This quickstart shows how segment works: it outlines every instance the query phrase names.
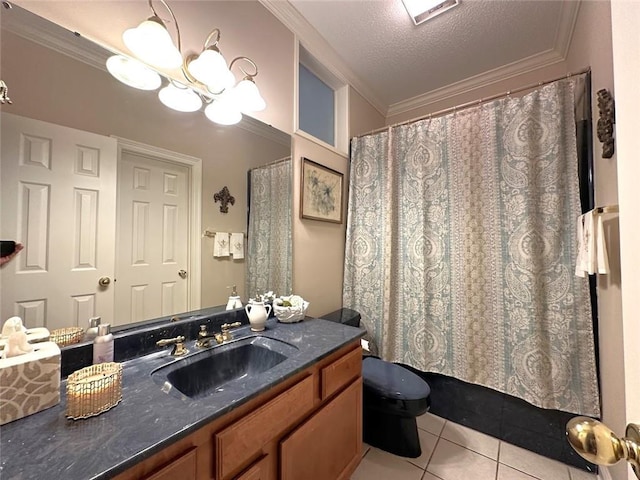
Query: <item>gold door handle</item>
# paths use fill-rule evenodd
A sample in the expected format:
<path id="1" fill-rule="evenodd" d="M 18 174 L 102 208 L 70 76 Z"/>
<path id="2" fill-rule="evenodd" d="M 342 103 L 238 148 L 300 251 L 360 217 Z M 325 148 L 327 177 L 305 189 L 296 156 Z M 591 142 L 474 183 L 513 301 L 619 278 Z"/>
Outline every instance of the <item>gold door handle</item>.
<path id="1" fill-rule="evenodd" d="M 178 275 L 183 279 L 185 279 L 187 276 L 187 271 L 183 269 L 182 269 L 178 271 Z"/>
<path id="2" fill-rule="evenodd" d="M 612 465 L 623 459 L 627 460 L 631 465 L 636 477 L 640 479 L 640 426 L 632 423 L 628 424 L 626 430 L 626 437 L 620 439 L 604 424 L 594 419 L 587 417 L 575 417 L 568 422 L 566 428 L 567 439 L 574 450 L 584 458 L 592 463 L 600 465 Z"/>
<path id="3" fill-rule="evenodd" d="M 110 284 L 111 280 L 108 276 L 102 276 L 98 281 L 99 286 L 103 287 L 107 287 Z"/>

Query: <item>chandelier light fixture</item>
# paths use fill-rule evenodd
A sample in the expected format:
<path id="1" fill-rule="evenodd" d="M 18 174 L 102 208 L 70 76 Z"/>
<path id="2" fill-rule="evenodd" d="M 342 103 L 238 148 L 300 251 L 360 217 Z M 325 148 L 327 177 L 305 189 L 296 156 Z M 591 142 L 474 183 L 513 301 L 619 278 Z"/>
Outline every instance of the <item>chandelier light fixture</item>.
<path id="1" fill-rule="evenodd" d="M 162 82 L 160 75 L 156 72 L 152 70 L 140 61 L 120 55 L 114 55 L 109 58 L 106 63 L 107 69 L 111 74 L 123 83 L 131 87 L 143 90 L 156 90 L 161 86 Z"/>
<path id="2" fill-rule="evenodd" d="M 228 66 L 218 46 L 221 35 L 220 30 L 216 28 L 207 37 L 199 54 L 192 54 L 183 59 L 180 31 L 176 17 L 165 0 L 158 0 L 169 13 L 176 32 L 176 44 L 173 40 L 165 24 L 156 11 L 152 0 L 147 0 L 153 14 L 136 27 L 126 30 L 123 34 L 123 42 L 136 58 L 131 58 L 124 55 L 114 55 L 107 60 L 107 69 L 117 79 L 128 86 L 144 90 L 156 90 L 163 84 L 162 78 L 152 67 L 167 70 L 179 70 L 182 77 L 180 81 L 173 78 L 159 92 L 159 100 L 169 108 L 182 112 L 196 112 L 206 105 L 204 111 L 207 118 L 214 122 L 224 125 L 230 125 L 240 122 L 243 114 L 264 110 L 266 104 L 259 92 L 254 79 L 258 73 L 257 65 L 250 58 L 242 56 L 234 58 Z M 236 82 L 232 69 L 236 64 L 244 76 L 240 82 Z M 244 69 L 242 63 L 249 65 L 251 70 Z"/>
<path id="3" fill-rule="evenodd" d="M 171 81 L 168 85 L 161 89 L 158 96 L 161 102 L 166 106 L 174 110 L 182 112 L 194 112 L 199 110 L 202 106 L 203 102 L 199 95 L 187 86 L 179 83 L 175 81 Z"/>

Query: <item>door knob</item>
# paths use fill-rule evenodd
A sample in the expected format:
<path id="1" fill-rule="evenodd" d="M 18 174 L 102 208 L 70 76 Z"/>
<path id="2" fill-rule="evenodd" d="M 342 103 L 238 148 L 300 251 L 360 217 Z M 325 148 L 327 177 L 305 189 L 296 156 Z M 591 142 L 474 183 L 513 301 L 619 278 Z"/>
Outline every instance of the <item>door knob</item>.
<path id="1" fill-rule="evenodd" d="M 179 270 L 178 274 L 181 278 L 185 279 L 187 276 L 187 271 L 182 269 L 180 270 Z"/>
<path id="2" fill-rule="evenodd" d="M 102 287 L 106 287 L 110 284 L 111 280 L 109 277 L 105 276 L 103 276 L 98 280 L 98 284 Z"/>
<path id="3" fill-rule="evenodd" d="M 568 441 L 575 451 L 588 461 L 600 465 L 613 465 L 623 458 L 630 463 L 635 474 L 640 480 L 640 429 L 638 425 L 631 423 L 627 425 L 625 438 L 619 438 L 605 425 L 598 421 L 588 417 L 575 417 L 567 423 L 566 431 Z"/>

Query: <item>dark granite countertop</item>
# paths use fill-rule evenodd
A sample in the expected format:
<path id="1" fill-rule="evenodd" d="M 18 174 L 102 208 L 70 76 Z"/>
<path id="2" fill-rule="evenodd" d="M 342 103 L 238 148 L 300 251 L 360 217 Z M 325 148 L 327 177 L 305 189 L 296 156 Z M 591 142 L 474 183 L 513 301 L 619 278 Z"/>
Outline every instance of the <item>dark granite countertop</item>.
<path id="1" fill-rule="evenodd" d="M 123 400 L 114 408 L 96 417 L 76 421 L 65 419 L 66 401 L 63 382 L 59 405 L 0 427 L 0 478 L 7 480 L 66 479 L 74 480 L 110 478 L 152 455 L 311 365 L 347 344 L 363 336 L 363 330 L 319 319 L 312 319 L 293 324 L 282 324 L 271 318 L 264 332 L 253 334 L 247 325 L 235 330 L 235 338 L 252 335 L 260 335 L 281 340 L 297 347 L 298 351 L 281 363 L 254 378 L 231 382 L 225 390 L 197 400 L 181 399 L 163 392 L 149 375 L 153 370 L 174 360 L 168 349 L 123 362 Z M 193 340 L 186 344 L 192 353 L 195 349 Z"/>

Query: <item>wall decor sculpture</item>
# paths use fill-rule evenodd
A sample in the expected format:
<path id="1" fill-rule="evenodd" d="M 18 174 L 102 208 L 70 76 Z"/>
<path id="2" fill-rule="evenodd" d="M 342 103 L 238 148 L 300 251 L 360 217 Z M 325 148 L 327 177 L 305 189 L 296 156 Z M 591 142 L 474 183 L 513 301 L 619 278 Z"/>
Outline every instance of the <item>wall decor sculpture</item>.
<path id="1" fill-rule="evenodd" d="M 220 192 L 214 194 L 214 202 L 217 203 L 218 201 L 221 203 L 220 208 L 220 212 L 224 213 L 228 213 L 228 204 L 235 205 L 235 199 L 230 193 L 226 185 Z"/>
<path id="2" fill-rule="evenodd" d="M 602 89 L 597 92 L 597 100 L 600 116 L 597 123 L 597 135 L 600 142 L 603 143 L 603 147 L 602 158 L 611 158 L 613 155 L 615 150 L 614 143 L 614 136 L 615 110 L 614 100 L 609 91 L 605 89 Z"/>

